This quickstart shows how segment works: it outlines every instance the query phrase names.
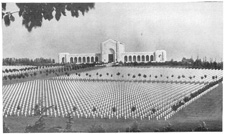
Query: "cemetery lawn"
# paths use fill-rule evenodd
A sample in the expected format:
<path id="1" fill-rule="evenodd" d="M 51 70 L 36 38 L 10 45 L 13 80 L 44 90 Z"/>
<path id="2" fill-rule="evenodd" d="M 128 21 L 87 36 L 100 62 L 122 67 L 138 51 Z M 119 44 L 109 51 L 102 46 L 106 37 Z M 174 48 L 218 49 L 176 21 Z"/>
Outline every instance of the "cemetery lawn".
<path id="1" fill-rule="evenodd" d="M 18 83 L 29 81 L 41 79 L 48 79 L 54 77 L 55 77 L 57 76 L 53 73 L 46 75 L 46 72 L 45 74 L 43 70 L 41 75 L 40 72 L 41 71 L 36 71 L 37 75 L 35 76 L 30 77 L 30 76 L 27 78 L 16 79 L 15 81 L 15 79 L 9 80 L 3 80 L 2 83 L 3 81 L 3 86 L 6 85 Z M 102 67 L 89 67 L 91 68 L 87 68 L 75 70 L 61 72 L 56 72 L 60 75 L 59 76 L 65 75 L 66 72 L 68 72 L 70 74 L 76 73 L 87 72 L 89 71 L 104 68 Z M 34 73 L 28 73 L 29 75 Z"/>
<path id="2" fill-rule="evenodd" d="M 97 119 L 75 118 L 73 119 L 74 123 L 72 126 L 73 130 L 80 132 L 89 132 L 91 125 L 100 125 L 108 132 L 125 132 L 127 127 L 131 126 L 135 120 L 139 123 L 139 127 L 142 132 L 150 132 L 156 129 L 162 130 L 166 126 L 167 126 L 169 122 L 176 131 L 191 131 L 195 128 L 199 126 L 202 120 L 206 123 L 207 127 L 210 131 L 222 131 L 222 105 L 223 85 L 221 82 L 218 87 L 214 89 L 183 109 L 174 115 L 173 117 L 166 121 L 162 120 L 157 121 L 155 120 L 150 120 L 146 119 L 142 120 L 138 119 L 136 120 L 130 119 L 124 120 L 126 119 Z M 14 116 L 3 118 L 3 119 L 6 124 L 10 129 L 10 132 L 18 132 L 16 133 L 24 132 L 25 128 L 28 124 L 33 125 L 36 120 L 36 117 L 26 117 L 22 116 L 18 117 Z M 66 118 L 58 117 L 56 118 L 46 117 L 46 128 L 61 126 L 63 128 L 65 128 L 67 119 Z"/>

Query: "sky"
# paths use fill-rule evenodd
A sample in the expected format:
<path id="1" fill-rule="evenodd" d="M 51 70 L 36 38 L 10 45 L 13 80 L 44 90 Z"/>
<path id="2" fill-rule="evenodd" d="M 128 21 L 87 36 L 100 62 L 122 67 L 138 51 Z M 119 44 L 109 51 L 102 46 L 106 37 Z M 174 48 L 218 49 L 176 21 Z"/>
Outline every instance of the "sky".
<path id="1" fill-rule="evenodd" d="M 196 59 L 197 57 L 201 58 L 206 57 L 208 61 L 211 57 L 214 60 L 221 61 L 223 57 L 223 2 L 188 2 L 176 3 L 172 2 L 166 3 L 153 3 L 95 3 L 95 8 L 91 10 L 83 16 L 82 15 L 78 18 L 71 17 L 70 13 L 67 13 L 67 16 L 62 16 L 59 21 L 53 20 L 50 21 L 44 20 L 41 27 L 32 30 L 32 32 L 28 32 L 22 24 L 22 18 L 15 14 L 15 20 L 8 28 L 2 22 L 3 50 L 3 58 L 11 57 L 20 58 L 32 58 L 32 59 L 41 57 L 46 58 L 53 58 L 58 62 L 58 53 L 65 52 L 74 54 L 77 53 L 100 53 L 100 43 L 108 39 L 112 39 L 117 40 L 125 44 L 125 52 L 151 52 L 157 50 L 167 50 L 167 60 L 181 60 L 183 57 Z M 18 9 L 14 3 L 9 3 L 6 7 L 8 11 L 17 11 Z"/>

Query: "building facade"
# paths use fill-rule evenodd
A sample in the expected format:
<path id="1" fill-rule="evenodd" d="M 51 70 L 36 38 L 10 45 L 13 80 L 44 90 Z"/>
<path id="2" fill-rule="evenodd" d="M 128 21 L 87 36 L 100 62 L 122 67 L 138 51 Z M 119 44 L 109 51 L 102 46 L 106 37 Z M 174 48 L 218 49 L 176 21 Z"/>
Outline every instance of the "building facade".
<path id="1" fill-rule="evenodd" d="M 154 52 L 125 52 L 125 44 L 119 42 L 111 39 L 110 39 L 101 43 L 100 47 L 101 52 L 99 53 L 91 53 L 75 54 L 63 53 L 59 53 L 58 58 L 59 63 L 74 63 L 78 64 L 85 63 L 102 62 L 106 63 L 117 62 L 165 62 L 166 60 L 166 51 L 164 50 L 157 50 Z"/>

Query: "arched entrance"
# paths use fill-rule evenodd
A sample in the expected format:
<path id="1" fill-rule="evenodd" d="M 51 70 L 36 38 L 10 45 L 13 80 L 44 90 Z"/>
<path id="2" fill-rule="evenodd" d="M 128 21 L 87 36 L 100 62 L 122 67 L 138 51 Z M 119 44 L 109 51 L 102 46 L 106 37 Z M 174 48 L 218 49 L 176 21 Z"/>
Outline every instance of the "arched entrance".
<path id="1" fill-rule="evenodd" d="M 73 57 L 70 58 L 70 63 L 73 63 Z"/>
<path id="2" fill-rule="evenodd" d="M 95 62 L 98 62 L 98 57 L 96 55 L 95 60 Z"/>
<path id="3" fill-rule="evenodd" d="M 90 63 L 90 57 L 87 57 L 87 63 Z"/>
<path id="4" fill-rule="evenodd" d="M 108 57 L 108 61 L 109 63 L 114 62 L 115 62 L 115 51 L 114 50 L 110 48 L 109 51 Z"/>
<path id="5" fill-rule="evenodd" d="M 78 60 L 79 63 L 81 63 L 81 57 L 79 57 Z"/>
<path id="6" fill-rule="evenodd" d="M 74 63 L 77 63 L 77 57 L 74 58 Z"/>
<path id="7" fill-rule="evenodd" d="M 129 61 L 132 62 L 132 56 L 129 56 Z"/>
<path id="8" fill-rule="evenodd" d="M 153 61 L 153 55 L 150 56 L 150 61 Z"/>
<path id="9" fill-rule="evenodd" d="M 136 62 L 136 56 L 134 54 L 133 59 L 133 61 Z"/>
<path id="10" fill-rule="evenodd" d="M 63 56 L 62 58 L 62 63 L 66 62 L 65 61 L 65 58 Z"/>
<path id="11" fill-rule="evenodd" d="M 87 58 L 83 57 L 83 63 L 86 63 L 86 59 Z"/>
<path id="12" fill-rule="evenodd" d="M 93 64 L 94 60 L 94 57 L 91 57 L 91 61 Z"/>
<path id="13" fill-rule="evenodd" d="M 145 57 L 146 56 L 142 55 L 142 61 L 145 61 Z"/>
<path id="14" fill-rule="evenodd" d="M 149 61 L 149 55 L 146 56 L 146 61 Z"/>
<path id="15" fill-rule="evenodd" d="M 124 57 L 124 62 L 127 62 L 127 56 Z"/>

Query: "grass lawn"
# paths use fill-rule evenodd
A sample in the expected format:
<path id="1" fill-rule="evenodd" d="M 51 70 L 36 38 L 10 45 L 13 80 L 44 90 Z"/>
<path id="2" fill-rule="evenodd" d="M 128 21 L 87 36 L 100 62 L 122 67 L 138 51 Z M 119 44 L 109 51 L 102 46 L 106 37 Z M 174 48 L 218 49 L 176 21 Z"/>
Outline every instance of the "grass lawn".
<path id="1" fill-rule="evenodd" d="M 126 119 L 97 119 L 75 118 L 73 119 L 74 123 L 72 126 L 74 131 L 83 132 L 89 132 L 91 125 L 100 125 L 108 132 L 125 132 L 127 127 L 131 126 L 135 120 L 139 123 L 139 127 L 142 132 L 150 132 L 156 129 L 162 130 L 169 122 L 176 131 L 190 131 L 200 125 L 201 121 L 205 121 L 210 131 L 222 131 L 222 83 L 220 83 L 218 87 L 200 98 L 174 115 L 173 117 L 166 121 L 162 120 L 157 121 L 155 120 L 150 120 L 150 121 L 146 119 L 142 120 L 138 119 L 136 120 L 130 119 L 124 120 Z M 18 117 L 14 116 L 15 117 L 11 117 L 3 118 L 4 121 L 10 129 L 10 132 L 24 132 L 25 127 L 29 124 L 33 125 L 36 119 L 35 117 L 26 117 L 22 116 Z M 58 117 L 56 118 L 46 117 L 46 128 L 60 126 L 65 129 L 67 118 Z"/>

